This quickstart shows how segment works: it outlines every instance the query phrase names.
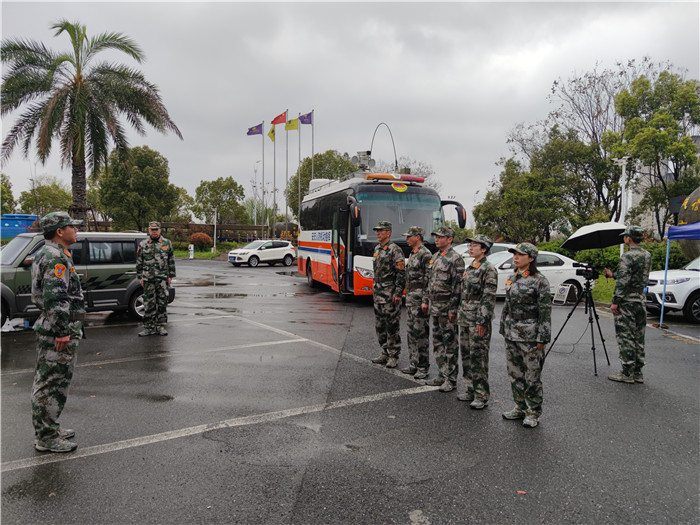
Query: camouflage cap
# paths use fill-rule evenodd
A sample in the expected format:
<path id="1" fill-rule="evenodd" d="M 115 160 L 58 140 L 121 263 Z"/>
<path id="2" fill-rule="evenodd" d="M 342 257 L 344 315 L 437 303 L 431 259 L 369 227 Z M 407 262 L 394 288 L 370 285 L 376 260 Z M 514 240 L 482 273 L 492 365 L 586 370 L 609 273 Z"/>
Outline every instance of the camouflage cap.
<path id="1" fill-rule="evenodd" d="M 487 249 L 490 249 L 493 244 L 493 242 L 490 238 L 485 235 L 481 234 L 475 236 L 470 238 L 466 238 L 466 241 L 473 242 L 486 246 Z"/>
<path id="2" fill-rule="evenodd" d="M 406 233 L 401 234 L 406 237 L 411 236 L 419 236 L 423 237 L 424 233 L 424 232 L 423 228 L 416 226 L 411 226 Z"/>
<path id="3" fill-rule="evenodd" d="M 154 221 L 150 221 L 149 224 L 148 228 L 151 229 L 160 229 L 161 227 L 161 226 L 160 222 Z"/>
<path id="4" fill-rule="evenodd" d="M 68 225 L 78 226 L 82 225 L 82 220 L 73 220 L 67 212 L 51 212 L 42 217 L 40 221 L 40 225 L 44 233 L 49 233 Z"/>
<path id="5" fill-rule="evenodd" d="M 637 243 L 643 241 L 644 235 L 644 230 L 639 226 L 627 226 L 624 232 L 621 233 L 620 236 L 629 236 L 632 240 L 632 241 Z"/>
<path id="6" fill-rule="evenodd" d="M 527 255 L 533 258 L 536 258 L 538 254 L 538 250 L 533 244 L 529 243 L 519 243 L 514 248 L 510 248 L 508 251 L 512 253 L 518 253 Z"/>
<path id="7" fill-rule="evenodd" d="M 450 237 L 454 238 L 455 233 L 453 229 L 447 226 L 441 226 L 436 230 L 432 232 L 432 235 L 435 236 Z"/>
<path id="8" fill-rule="evenodd" d="M 387 230 L 391 231 L 392 229 L 392 223 L 387 221 L 379 221 L 377 225 L 372 229 L 376 231 L 381 230 Z"/>

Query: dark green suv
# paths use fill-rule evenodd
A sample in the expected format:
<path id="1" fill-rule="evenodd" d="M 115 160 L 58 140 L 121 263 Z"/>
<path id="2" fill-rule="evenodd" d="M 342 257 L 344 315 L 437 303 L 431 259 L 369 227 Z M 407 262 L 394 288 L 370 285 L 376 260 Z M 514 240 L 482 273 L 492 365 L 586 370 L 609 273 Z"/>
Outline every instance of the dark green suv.
<path id="1" fill-rule="evenodd" d="M 82 285 L 87 311 L 127 310 L 138 319 L 143 319 L 143 290 L 136 275 L 136 252 L 139 242 L 148 236 L 144 233 L 121 233 L 79 232 L 77 242 L 70 247 L 71 254 Z M 44 236 L 40 233 L 26 233 L 13 238 L 0 252 L 1 278 L 1 299 L 2 327 L 7 318 L 26 317 L 32 318 L 39 316 L 39 311 L 31 301 L 31 268 L 35 253 L 44 245 Z M 174 300 L 175 288 L 169 287 L 169 303 Z"/>

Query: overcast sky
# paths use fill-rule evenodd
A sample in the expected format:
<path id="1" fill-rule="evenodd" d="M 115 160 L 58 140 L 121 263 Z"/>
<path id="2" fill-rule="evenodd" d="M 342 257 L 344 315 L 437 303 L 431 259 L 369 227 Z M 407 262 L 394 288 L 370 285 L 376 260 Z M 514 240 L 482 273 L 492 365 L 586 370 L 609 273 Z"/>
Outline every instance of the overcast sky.
<path id="1" fill-rule="evenodd" d="M 264 121 L 266 134 L 271 120 L 288 108 L 290 117 L 315 110 L 315 153 L 333 149 L 351 154 L 369 149 L 376 126 L 383 121 L 391 128 L 398 155 L 431 164 L 443 186 L 443 197 L 454 196 L 469 209 L 482 199 L 489 183 L 501 170 L 495 163 L 509 152 L 505 135 L 518 123 L 533 123 L 544 118 L 553 107 L 546 98 L 554 80 L 614 66 L 616 62 L 647 57 L 688 69 L 687 78 L 699 79 L 699 2 L 544 3 L 235 3 L 92 2 L 66 3 L 11 2 L 2 0 L 2 37 L 39 40 L 55 51 L 69 51 L 68 36 L 54 37 L 49 25 L 62 18 L 87 25 L 88 35 L 116 31 L 131 37 L 144 49 L 147 59 L 140 66 L 123 54 L 113 55 L 116 60 L 141 69 L 149 81 L 159 86 L 163 100 L 185 140 L 148 129 L 146 137 L 130 134 L 130 146 L 148 145 L 169 159 L 171 182 L 186 189 L 193 196 L 199 181 L 231 176 L 251 195 L 255 164 L 262 158 L 261 136 L 246 136 L 247 128 Z M 29 188 L 35 159 L 24 160 L 19 147 L 1 170 L 12 179 L 14 196 Z M 300 126 L 300 133 L 289 132 L 289 176 L 298 164 L 300 134 L 302 158 L 311 154 L 311 126 Z M 277 126 L 276 173 L 279 206 L 284 212 L 285 150 L 284 127 Z M 381 126 L 374 141 L 373 158 L 393 163 L 393 147 L 387 129 Z M 70 184 L 70 169 L 61 170 L 56 154 L 43 168 L 39 163 L 36 173 L 55 175 Z M 265 178 L 270 187 L 273 179 L 273 145 L 265 134 Z M 3 138 L 14 121 L 12 114 L 3 121 Z"/>

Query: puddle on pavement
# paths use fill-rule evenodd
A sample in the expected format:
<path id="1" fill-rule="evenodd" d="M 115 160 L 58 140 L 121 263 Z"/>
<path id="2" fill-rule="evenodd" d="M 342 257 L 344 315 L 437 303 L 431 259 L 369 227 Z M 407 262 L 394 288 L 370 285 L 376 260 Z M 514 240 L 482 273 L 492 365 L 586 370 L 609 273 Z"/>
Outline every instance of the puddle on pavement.
<path id="1" fill-rule="evenodd" d="M 197 298 L 206 299 L 225 299 L 241 297 L 247 297 L 249 294 L 237 293 L 223 293 L 225 292 L 219 293 L 215 292 L 215 293 L 201 295 Z"/>

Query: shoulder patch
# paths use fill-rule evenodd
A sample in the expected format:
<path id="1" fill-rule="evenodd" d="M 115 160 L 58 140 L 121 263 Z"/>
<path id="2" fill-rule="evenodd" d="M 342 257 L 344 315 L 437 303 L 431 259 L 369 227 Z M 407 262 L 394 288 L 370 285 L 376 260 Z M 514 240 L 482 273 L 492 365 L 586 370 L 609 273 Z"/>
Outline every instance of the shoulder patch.
<path id="1" fill-rule="evenodd" d="M 403 270 L 404 268 L 404 261 L 399 261 L 401 262 L 398 262 L 397 266 L 399 270 Z"/>
<path id="2" fill-rule="evenodd" d="M 56 264 L 54 269 L 54 273 L 56 277 L 61 278 L 63 277 L 67 268 L 64 264 L 59 263 L 57 264 Z"/>
<path id="3" fill-rule="evenodd" d="M 64 247 L 63 253 L 69 257 L 73 258 L 72 257 L 72 256 L 70 252 L 66 249 Z"/>

